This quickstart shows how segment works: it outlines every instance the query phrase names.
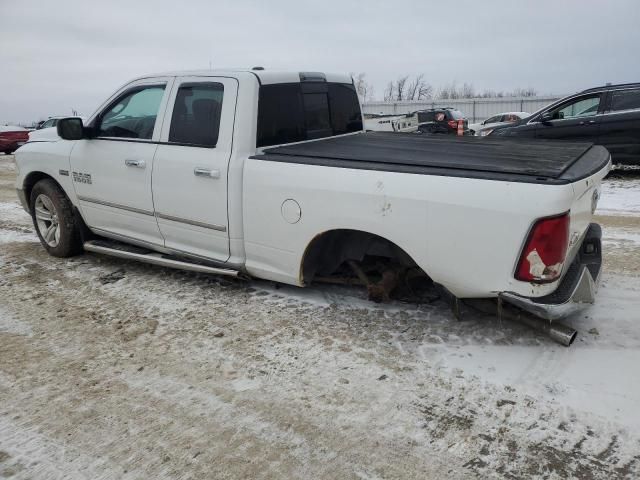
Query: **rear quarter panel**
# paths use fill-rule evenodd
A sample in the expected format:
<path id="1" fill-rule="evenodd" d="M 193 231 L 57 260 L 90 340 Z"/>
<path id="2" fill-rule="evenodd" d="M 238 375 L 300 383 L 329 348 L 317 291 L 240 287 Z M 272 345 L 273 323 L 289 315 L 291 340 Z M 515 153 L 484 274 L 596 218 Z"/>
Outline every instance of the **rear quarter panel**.
<path id="1" fill-rule="evenodd" d="M 333 229 L 352 229 L 373 233 L 389 240 L 403 249 L 436 281 L 460 297 L 481 297 L 492 296 L 501 291 L 512 291 L 525 295 L 544 295 L 556 289 L 554 284 L 539 286 L 517 281 L 513 277 L 514 268 L 529 229 L 536 219 L 570 210 L 574 197 L 572 185 L 556 186 L 339 168 L 249 159 L 245 164 L 243 199 L 245 244 L 248 272 L 254 275 L 297 285 L 301 284 L 300 269 L 306 248 L 317 235 Z M 301 220 L 294 224 L 287 223 L 281 212 L 283 201 L 293 198 L 301 207 Z"/>

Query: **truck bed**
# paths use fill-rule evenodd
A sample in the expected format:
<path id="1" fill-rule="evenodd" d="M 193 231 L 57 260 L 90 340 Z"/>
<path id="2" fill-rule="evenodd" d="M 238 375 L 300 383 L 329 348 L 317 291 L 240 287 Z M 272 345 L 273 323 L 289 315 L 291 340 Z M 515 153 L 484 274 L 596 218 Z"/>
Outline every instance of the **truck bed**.
<path id="1" fill-rule="evenodd" d="M 538 140 L 523 140 L 483 137 L 463 137 L 377 132 L 366 133 L 336 137 L 315 141 L 268 148 L 261 154 L 250 157 L 259 160 L 327 166 L 343 168 L 375 170 L 419 174 L 452 176 L 506 181 L 547 184 L 567 184 L 591 175 L 606 165 L 609 159 L 609 153 L 605 148 L 588 143 L 580 143 Z"/>

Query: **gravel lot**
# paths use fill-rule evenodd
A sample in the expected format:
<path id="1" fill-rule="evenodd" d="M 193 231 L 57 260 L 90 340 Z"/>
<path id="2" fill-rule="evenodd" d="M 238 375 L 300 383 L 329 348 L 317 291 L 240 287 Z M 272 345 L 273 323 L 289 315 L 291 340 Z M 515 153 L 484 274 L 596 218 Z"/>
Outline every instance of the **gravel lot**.
<path id="1" fill-rule="evenodd" d="M 371 305 L 358 290 L 325 287 L 303 290 L 259 281 L 245 282 L 169 270 L 90 254 L 65 260 L 49 257 L 39 245 L 28 216 L 15 202 L 13 157 L 0 155 L 0 476 L 20 479 L 289 478 L 314 479 L 462 478 L 638 478 L 640 470 L 640 180 L 634 176 L 606 181 L 597 220 L 605 227 L 606 270 L 596 306 L 566 321 L 581 332 L 573 347 L 565 348 L 526 328 L 477 315 L 456 321 L 445 305 Z"/>

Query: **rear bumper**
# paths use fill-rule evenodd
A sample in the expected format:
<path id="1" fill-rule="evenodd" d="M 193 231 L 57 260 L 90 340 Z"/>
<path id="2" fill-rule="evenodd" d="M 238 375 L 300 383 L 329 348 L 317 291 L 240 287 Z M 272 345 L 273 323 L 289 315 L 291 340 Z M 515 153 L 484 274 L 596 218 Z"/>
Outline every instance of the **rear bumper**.
<path id="1" fill-rule="evenodd" d="M 577 254 L 557 288 L 553 293 L 542 297 L 524 297 L 511 292 L 501 292 L 500 296 L 503 300 L 537 316 L 549 320 L 553 320 L 565 317 L 594 303 L 602 268 L 601 234 L 601 227 L 593 222 L 589 227 Z"/>

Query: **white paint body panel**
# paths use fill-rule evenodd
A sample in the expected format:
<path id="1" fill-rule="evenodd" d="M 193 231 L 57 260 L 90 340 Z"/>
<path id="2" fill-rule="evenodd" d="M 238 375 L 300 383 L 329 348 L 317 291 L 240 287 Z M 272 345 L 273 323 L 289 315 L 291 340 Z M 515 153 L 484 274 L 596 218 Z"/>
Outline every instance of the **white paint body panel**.
<path id="1" fill-rule="evenodd" d="M 249 160 L 245 168 L 245 215 L 245 243 L 248 271 L 255 275 L 289 283 L 301 284 L 299 270 L 305 249 L 316 235 L 332 229 L 354 229 L 376 234 L 393 242 L 402 248 L 436 281 L 459 297 L 488 297 L 502 291 L 510 291 L 529 296 L 542 296 L 555 290 L 558 282 L 544 285 L 533 285 L 515 280 L 513 273 L 526 235 L 536 219 L 578 208 L 578 215 L 571 223 L 571 234 L 582 235 L 588 225 L 591 211 L 585 212 L 582 203 L 575 205 L 573 185 L 551 186 L 460 178 L 347 169 L 254 160 Z M 301 220 L 293 225 L 286 222 L 280 212 L 281 203 L 288 198 L 295 199 L 301 207 Z"/>
<path id="2" fill-rule="evenodd" d="M 16 153 L 19 170 L 17 188 L 23 188 L 26 176 L 33 172 L 43 172 L 59 182 L 90 228 L 154 245 L 159 249 L 190 253 L 242 269 L 257 277 L 302 286 L 301 267 L 306 249 L 316 236 L 334 229 L 353 229 L 380 235 L 402 248 L 436 281 L 460 297 L 492 297 L 505 290 L 532 297 L 553 293 L 560 281 L 538 286 L 514 280 L 514 269 L 527 234 L 536 219 L 569 211 L 571 216 L 571 259 L 590 221 L 593 193 L 607 169 L 575 184 L 559 186 L 328 167 L 250 159 L 261 150 L 256 148 L 256 124 L 259 83 L 297 82 L 297 73 L 234 71 L 203 71 L 147 76 L 126 85 L 100 107 L 89 122 L 120 92 L 134 85 L 164 81 L 167 86 L 151 143 L 98 140 L 36 142 L 27 144 Z M 225 88 L 219 142 L 215 149 L 166 144 L 177 84 L 198 81 L 223 81 Z M 92 174 L 92 185 L 79 183 L 59 174 L 59 169 Z M 220 171 L 219 178 L 198 178 L 192 173 L 196 165 Z M 218 230 L 162 219 L 160 214 L 223 227 Z M 78 196 L 127 206 L 142 213 L 81 201 Z M 144 169 L 125 167 L 124 160 L 132 156 L 146 160 Z M 298 205 L 293 213 L 282 208 L 287 200 Z M 346 81 L 347 76 L 327 75 L 329 81 Z"/>

